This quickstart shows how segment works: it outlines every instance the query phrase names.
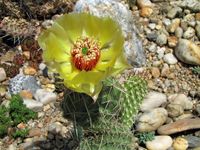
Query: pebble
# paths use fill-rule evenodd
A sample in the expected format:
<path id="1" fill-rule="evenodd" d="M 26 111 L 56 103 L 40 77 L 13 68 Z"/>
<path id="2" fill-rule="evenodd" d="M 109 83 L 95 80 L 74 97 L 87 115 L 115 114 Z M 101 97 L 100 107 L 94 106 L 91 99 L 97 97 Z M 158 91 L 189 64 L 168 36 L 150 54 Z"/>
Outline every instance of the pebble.
<path id="1" fill-rule="evenodd" d="M 26 90 L 22 90 L 21 92 L 20 90 L 20 96 L 25 99 L 32 99 L 33 97 L 32 93 L 30 91 Z"/>
<path id="2" fill-rule="evenodd" d="M 156 47 L 157 49 L 156 44 L 152 43 L 148 48 L 149 51 L 152 52 L 156 52 Z"/>
<path id="3" fill-rule="evenodd" d="M 167 96 L 165 94 L 157 92 L 152 91 L 148 93 L 144 99 L 140 107 L 141 111 L 146 112 L 144 111 L 149 111 L 162 105 L 162 104 L 167 102 Z"/>
<path id="4" fill-rule="evenodd" d="M 175 18 L 176 16 L 182 12 L 182 9 L 179 7 L 174 7 L 170 9 L 167 14 L 167 17 L 171 19 Z"/>
<path id="5" fill-rule="evenodd" d="M 3 97 L 7 94 L 7 91 L 6 86 L 0 85 L 0 96 Z"/>
<path id="6" fill-rule="evenodd" d="M 149 23 L 148 27 L 153 30 L 155 29 L 156 25 L 155 23 Z"/>
<path id="7" fill-rule="evenodd" d="M 34 129 L 30 129 L 29 133 L 29 137 L 41 136 L 42 134 L 41 129 L 37 128 L 32 128 Z"/>
<path id="8" fill-rule="evenodd" d="M 149 111 L 142 114 L 139 118 L 137 122 L 138 122 L 136 126 L 136 130 L 140 132 L 145 132 L 154 131 L 160 126 L 166 122 L 168 114 L 166 110 L 163 108 L 156 108 L 154 109 Z"/>
<path id="9" fill-rule="evenodd" d="M 167 18 L 164 18 L 163 20 L 163 24 L 166 26 L 170 25 L 171 24 L 171 20 Z"/>
<path id="10" fill-rule="evenodd" d="M 180 132 L 189 130 L 194 129 L 199 129 L 200 127 L 200 119 L 198 118 L 194 118 L 196 119 L 185 119 L 179 120 L 169 124 L 164 125 L 159 127 L 157 131 L 159 134 L 166 135 L 174 134 Z"/>
<path id="11" fill-rule="evenodd" d="M 167 36 L 163 33 L 162 33 L 158 35 L 156 41 L 157 44 L 161 46 L 165 45 L 167 42 Z"/>
<path id="12" fill-rule="evenodd" d="M 199 24 L 195 27 L 197 36 L 200 40 L 200 24 Z"/>
<path id="13" fill-rule="evenodd" d="M 155 136 L 155 139 L 151 141 L 147 141 L 146 144 L 147 149 L 150 150 L 166 150 L 171 147 L 173 142 L 171 137 L 169 136 Z"/>
<path id="14" fill-rule="evenodd" d="M 42 111 L 43 105 L 42 103 L 31 99 L 23 99 L 23 101 L 27 108 L 28 108 L 37 112 Z"/>
<path id="15" fill-rule="evenodd" d="M 151 73 L 154 78 L 158 78 L 160 75 L 160 70 L 156 67 L 152 67 L 151 69 Z"/>
<path id="16" fill-rule="evenodd" d="M 153 3 L 149 0 L 137 0 L 137 4 L 139 8 L 148 7 L 153 7 Z"/>
<path id="17" fill-rule="evenodd" d="M 177 38 L 181 38 L 183 35 L 183 29 L 181 27 L 177 27 L 175 31 L 175 35 Z"/>
<path id="18" fill-rule="evenodd" d="M 5 68 L 0 68 L 0 82 L 4 81 L 6 78 L 6 73 L 4 69 Z"/>
<path id="19" fill-rule="evenodd" d="M 170 33 L 174 33 L 177 28 L 179 27 L 180 23 L 180 19 L 176 18 L 177 19 L 173 19 L 171 24 L 168 26 L 167 27 L 167 28 Z"/>
<path id="20" fill-rule="evenodd" d="M 38 89 L 35 94 L 34 96 L 36 100 L 40 102 L 45 105 L 51 103 L 51 102 L 55 102 L 57 98 L 57 95 L 54 93 L 47 91 L 43 89 Z"/>
<path id="21" fill-rule="evenodd" d="M 178 61 L 175 56 L 171 53 L 167 53 L 169 54 L 165 54 L 163 58 L 164 62 L 165 62 L 170 65 L 173 65 L 177 63 Z"/>
<path id="22" fill-rule="evenodd" d="M 200 65 L 200 47 L 195 44 L 192 42 L 188 40 L 184 39 L 180 39 L 178 43 L 176 48 L 175 49 L 175 55 L 176 55 L 178 59 L 187 64 Z"/>
<path id="23" fill-rule="evenodd" d="M 193 37 L 194 37 L 195 33 L 195 31 L 192 27 L 188 27 L 186 31 L 184 32 L 183 36 L 185 39 L 189 39 Z"/>
<path id="24" fill-rule="evenodd" d="M 191 135 L 186 136 L 185 138 L 188 142 L 189 147 L 191 148 L 195 148 L 200 147 L 200 137 L 195 136 Z"/>
<path id="25" fill-rule="evenodd" d="M 185 138 L 179 137 L 175 139 L 173 143 L 173 146 L 174 150 L 187 150 L 188 146 L 188 142 Z"/>
<path id="26" fill-rule="evenodd" d="M 142 9 L 141 7 L 140 13 L 141 17 L 148 17 L 153 13 L 153 9 L 150 7 L 143 7 Z"/>
<path id="27" fill-rule="evenodd" d="M 164 77 L 168 77 L 170 73 L 170 69 L 168 64 L 164 63 L 163 66 L 162 70 L 161 71 L 161 76 Z"/>
<path id="28" fill-rule="evenodd" d="M 180 1 L 179 6 L 180 4 L 180 8 L 181 7 L 187 8 L 194 12 L 200 12 L 200 4 L 199 0 L 182 0 L 184 1 Z"/>
<path id="29" fill-rule="evenodd" d="M 176 117 L 182 115 L 184 113 L 184 109 L 182 105 L 176 104 L 168 104 L 166 108 L 168 112 L 168 115 L 171 117 Z"/>
<path id="30" fill-rule="evenodd" d="M 25 75 L 35 75 L 37 72 L 35 68 L 28 66 L 26 67 L 25 67 L 23 71 Z"/>
<path id="31" fill-rule="evenodd" d="M 168 43 L 169 47 L 176 47 L 176 46 L 178 42 L 178 40 L 176 36 L 170 36 L 166 39 L 168 39 Z"/>
<path id="32" fill-rule="evenodd" d="M 159 35 L 155 32 L 152 32 L 147 34 L 147 39 L 150 41 L 154 41 L 155 42 L 158 36 Z"/>

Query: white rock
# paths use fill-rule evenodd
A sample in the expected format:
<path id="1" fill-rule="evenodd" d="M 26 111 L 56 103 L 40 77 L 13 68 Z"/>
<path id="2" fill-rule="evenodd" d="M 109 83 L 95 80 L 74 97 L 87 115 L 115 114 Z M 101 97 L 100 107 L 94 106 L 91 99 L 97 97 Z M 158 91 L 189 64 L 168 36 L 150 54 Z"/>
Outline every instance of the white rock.
<path id="1" fill-rule="evenodd" d="M 172 94 L 174 95 L 170 95 L 168 98 L 171 104 L 175 104 L 180 105 L 185 109 L 183 110 L 191 110 L 193 108 L 193 104 L 192 101 L 190 101 L 186 95 L 182 94 Z"/>
<path id="2" fill-rule="evenodd" d="M 54 93 L 47 91 L 43 89 L 38 89 L 35 94 L 34 96 L 36 100 L 44 104 L 45 105 L 52 102 L 55 102 L 57 98 L 57 95 Z"/>
<path id="3" fill-rule="evenodd" d="M 156 108 L 152 110 L 141 115 L 137 121 L 136 130 L 140 132 L 145 132 L 154 131 L 159 127 L 166 122 L 168 114 L 166 110 L 163 108 Z"/>
<path id="4" fill-rule="evenodd" d="M 157 92 L 151 91 L 153 92 L 149 92 L 146 97 L 145 97 L 141 106 L 141 111 L 149 111 L 160 106 L 164 103 L 167 102 L 167 96 L 165 94 Z"/>
<path id="5" fill-rule="evenodd" d="M 137 0 L 137 4 L 140 8 L 147 7 L 153 7 L 153 2 L 152 4 L 150 0 Z"/>
<path id="6" fill-rule="evenodd" d="M 150 150 L 166 150 L 172 146 L 173 141 L 171 137 L 169 136 L 155 136 L 155 139 L 151 141 L 147 141 L 146 144 L 147 149 Z"/>
<path id="7" fill-rule="evenodd" d="M 188 27 L 188 29 L 184 32 L 183 36 L 186 40 L 187 39 L 194 37 L 195 33 L 195 29 L 191 28 L 193 27 Z"/>
<path id="8" fill-rule="evenodd" d="M 163 58 L 164 61 L 168 64 L 172 65 L 177 63 L 178 62 L 176 58 L 172 53 L 167 53 L 169 54 L 165 54 Z"/>
<path id="9" fill-rule="evenodd" d="M 23 103 L 27 106 L 26 107 L 32 110 L 37 111 L 37 112 L 42 111 L 43 108 L 43 104 L 40 102 L 35 100 L 29 99 L 23 99 Z"/>
<path id="10" fill-rule="evenodd" d="M 199 46 L 195 44 L 191 41 L 184 39 L 180 39 L 175 50 L 175 54 L 179 60 L 180 60 L 185 63 L 190 64 L 196 65 L 200 65 L 200 48 Z"/>
<path id="11" fill-rule="evenodd" d="M 5 80 L 6 78 L 6 73 L 4 69 L 5 68 L 0 68 L 0 82 Z"/>

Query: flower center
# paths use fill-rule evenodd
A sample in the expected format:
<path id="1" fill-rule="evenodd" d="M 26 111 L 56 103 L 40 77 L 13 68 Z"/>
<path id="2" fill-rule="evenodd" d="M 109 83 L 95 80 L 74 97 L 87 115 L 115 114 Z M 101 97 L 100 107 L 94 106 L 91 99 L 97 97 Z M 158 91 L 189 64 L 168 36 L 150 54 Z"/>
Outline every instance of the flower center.
<path id="1" fill-rule="evenodd" d="M 100 45 L 98 41 L 93 38 L 88 37 L 84 37 L 82 38 L 77 38 L 79 39 L 75 42 L 71 51 L 72 61 L 76 68 L 82 71 L 82 70 L 89 71 L 93 69 L 96 65 L 100 57 Z"/>

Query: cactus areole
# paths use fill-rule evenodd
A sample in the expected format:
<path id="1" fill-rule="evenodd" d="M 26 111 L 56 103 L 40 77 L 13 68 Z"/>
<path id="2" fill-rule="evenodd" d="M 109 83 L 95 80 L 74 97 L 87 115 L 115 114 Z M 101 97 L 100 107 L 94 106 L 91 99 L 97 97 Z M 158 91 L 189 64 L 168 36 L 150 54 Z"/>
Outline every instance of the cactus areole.
<path id="1" fill-rule="evenodd" d="M 114 21 L 110 17 L 101 18 L 85 13 L 73 13 L 69 14 L 66 14 L 58 18 L 51 27 L 43 31 L 38 38 L 39 45 L 43 50 L 43 59 L 46 63 L 49 69 L 59 74 L 64 81 L 65 86 L 77 92 L 84 93 L 91 96 L 95 100 L 100 92 L 102 88 L 102 81 L 106 79 L 109 75 L 110 76 L 116 75 L 121 72 L 129 66 L 124 56 L 123 51 L 124 38 L 122 34 L 121 27 Z"/>

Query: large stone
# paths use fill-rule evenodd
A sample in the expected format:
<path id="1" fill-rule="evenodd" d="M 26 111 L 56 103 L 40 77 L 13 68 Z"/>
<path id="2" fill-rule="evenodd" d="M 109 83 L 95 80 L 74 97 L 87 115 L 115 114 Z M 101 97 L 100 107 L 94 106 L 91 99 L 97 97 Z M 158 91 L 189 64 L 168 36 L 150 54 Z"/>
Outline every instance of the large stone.
<path id="1" fill-rule="evenodd" d="M 137 122 L 138 122 L 136 126 L 136 130 L 140 132 L 145 132 L 154 131 L 159 127 L 166 122 L 168 114 L 166 110 L 163 108 L 156 108 L 148 112 L 146 112 L 140 116 Z"/>
<path id="2" fill-rule="evenodd" d="M 130 64 L 137 67 L 142 66 L 146 63 L 144 52 L 141 41 L 138 38 L 138 32 L 135 26 L 133 21 L 134 19 L 131 12 L 124 4 L 118 1 L 112 0 L 78 0 L 74 8 L 74 12 L 88 12 L 96 16 L 101 17 L 107 17 L 105 16 L 111 17 L 111 18 L 119 23 L 121 27 L 126 40 L 125 39 L 124 47 L 126 56 Z"/>
<path id="3" fill-rule="evenodd" d="M 200 1 L 198 0 L 180 0 L 182 1 L 178 1 L 179 6 L 185 8 L 187 8 L 193 11 L 194 12 L 200 12 Z"/>
<path id="4" fill-rule="evenodd" d="M 164 103 L 167 102 L 167 98 L 165 94 L 157 92 L 152 91 L 151 93 L 150 91 L 144 99 L 142 104 L 141 105 L 141 111 L 146 112 L 144 111 L 149 111 L 160 106 Z"/>
<path id="5" fill-rule="evenodd" d="M 146 144 L 147 149 L 150 150 L 166 150 L 171 147 L 171 146 L 173 142 L 171 137 L 169 136 L 155 136 L 155 139 L 151 141 L 147 141 Z"/>
<path id="6" fill-rule="evenodd" d="M 40 88 L 40 87 L 37 83 L 36 77 L 27 75 L 19 74 L 15 76 L 14 78 L 10 79 L 9 88 L 9 90 L 11 94 L 15 94 L 20 93 L 21 90 L 27 90 L 31 92 L 33 95 L 36 91 L 36 90 Z"/>
<path id="7" fill-rule="evenodd" d="M 175 49 L 175 55 L 176 55 L 178 59 L 187 64 L 198 65 L 200 65 L 200 47 L 195 44 L 192 42 L 188 40 L 184 39 L 180 39 L 178 43 L 176 48 Z"/>
<path id="8" fill-rule="evenodd" d="M 200 127 L 200 119 L 198 118 L 194 118 L 196 119 L 185 119 L 179 120 L 175 122 L 161 126 L 159 127 L 157 131 L 159 134 L 166 135 L 174 134 L 180 132 L 189 130 L 194 129 L 199 129 Z"/>
<path id="9" fill-rule="evenodd" d="M 26 107 L 32 110 L 37 112 L 42 111 L 43 105 L 41 102 L 36 101 L 32 99 L 23 99 L 23 103 L 27 106 Z"/>

